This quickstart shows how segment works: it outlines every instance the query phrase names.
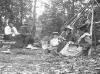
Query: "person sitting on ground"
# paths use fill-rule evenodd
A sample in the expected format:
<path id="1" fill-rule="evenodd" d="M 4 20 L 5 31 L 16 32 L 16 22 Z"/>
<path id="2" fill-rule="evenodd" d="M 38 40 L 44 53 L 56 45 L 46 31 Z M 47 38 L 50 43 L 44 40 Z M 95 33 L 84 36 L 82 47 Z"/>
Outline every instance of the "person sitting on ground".
<path id="1" fill-rule="evenodd" d="M 54 56 L 56 54 L 57 50 L 57 46 L 59 45 L 58 32 L 53 32 L 53 37 L 50 41 L 50 42 L 48 49 L 49 53 L 50 51 Z"/>
<path id="2" fill-rule="evenodd" d="M 67 42 L 71 41 L 73 38 L 72 31 L 71 33 L 72 29 L 70 26 L 67 26 L 64 30 L 62 35 L 58 37 L 60 38 L 59 39 L 63 40 L 59 43 L 59 44 L 57 48 L 57 52 L 59 52 L 63 49 Z"/>
<path id="3" fill-rule="evenodd" d="M 15 45 L 13 46 L 17 47 L 26 48 L 28 44 L 33 44 L 34 43 L 34 39 L 28 34 L 28 35 L 23 34 L 22 31 L 20 34 L 17 30 L 15 26 L 14 28 L 14 24 L 13 26 L 12 22 L 9 22 L 8 26 L 7 24 L 5 28 L 5 32 L 6 38 L 7 38 L 12 41 L 16 41 Z M 24 29 L 24 31 L 25 31 L 25 30 Z M 32 49 L 32 46 L 31 47 Z"/>
<path id="4" fill-rule="evenodd" d="M 23 45 L 22 40 L 23 42 L 23 40 L 20 35 L 20 34 L 17 30 L 15 26 L 14 28 L 14 26 L 10 21 L 7 26 L 6 24 L 4 31 L 5 37 L 6 40 L 15 41 L 16 41 L 15 45 L 13 46 L 18 47 L 22 47 Z"/>
<path id="5" fill-rule="evenodd" d="M 80 30 L 81 34 L 81 36 L 78 40 L 79 45 L 82 47 L 82 55 L 88 55 L 89 54 L 89 50 L 92 44 L 91 36 L 88 32 L 84 30 Z"/>
<path id="6" fill-rule="evenodd" d="M 71 40 L 65 44 L 67 45 L 63 46 L 65 47 L 63 48 L 62 49 L 60 52 L 61 55 L 66 56 L 78 56 L 78 54 L 82 51 L 82 47 L 78 46 L 77 41 L 77 35 L 78 35 L 80 34 L 75 34 L 75 36 L 71 35 L 73 36 L 72 40 Z M 75 32 L 78 33 L 78 32 L 79 31 Z"/>
<path id="7" fill-rule="evenodd" d="M 91 23 L 89 19 L 87 20 L 86 20 L 85 24 L 84 24 L 78 28 L 80 34 L 80 38 L 78 40 L 79 45 L 82 47 L 82 54 L 84 55 L 88 55 L 88 54 L 90 50 L 90 48 L 93 43 L 91 37 L 90 33 L 89 35 L 90 28 L 89 30 L 90 26 Z"/>
<path id="8" fill-rule="evenodd" d="M 49 51 L 46 49 L 48 49 L 50 41 L 50 40 L 49 36 L 45 36 L 41 41 L 41 46 L 43 50 L 47 50 L 47 52 Z"/>
<path id="9" fill-rule="evenodd" d="M 23 42 L 24 44 L 23 49 L 27 48 L 31 48 L 32 50 L 33 46 L 32 46 L 34 42 L 34 38 L 32 37 L 30 33 L 30 29 L 28 25 L 29 24 L 25 24 L 22 26 L 21 27 L 19 31 L 21 33 L 21 37 L 24 39 Z"/>
<path id="10" fill-rule="evenodd" d="M 89 30 L 89 29 L 87 29 L 88 27 L 87 27 L 88 25 L 85 24 L 90 24 L 87 20 L 86 23 L 80 28 L 80 30 L 77 31 L 77 34 L 75 33 L 75 35 L 74 36 L 72 36 L 73 37 L 72 40 L 70 41 L 65 45 L 65 47 L 60 51 L 61 54 L 65 56 L 77 56 L 77 55 L 80 55 L 81 53 L 83 53 L 84 50 L 83 49 L 85 48 L 80 43 L 83 40 L 83 38 L 85 38 L 85 40 L 87 40 L 85 44 L 87 45 L 86 48 L 88 48 L 91 45 L 92 42 L 91 42 L 91 39 L 88 36 L 89 33 L 87 33 L 86 31 L 83 30 Z M 80 34 L 78 34 L 79 32 Z M 76 37 L 74 37 L 74 36 L 76 36 Z M 84 44 L 83 42 L 82 44 Z M 89 43 L 89 46 L 88 46 Z M 77 36 L 77 35 L 79 35 Z M 77 38 L 75 39 L 75 38 Z M 78 38 L 80 38 L 78 39 Z M 74 41 L 74 40 L 76 40 Z M 77 40 L 79 40 L 77 41 Z M 82 39 L 82 40 L 81 39 Z M 87 39 L 88 39 L 88 40 Z"/>
<path id="11" fill-rule="evenodd" d="M 5 24 L 4 33 L 4 40 L 7 40 L 15 42 L 13 44 L 14 47 L 22 47 L 23 45 L 23 41 L 22 43 L 23 40 L 20 35 L 21 34 L 17 31 L 16 26 L 15 28 L 11 22 L 7 23 L 9 24 Z M 1 51 L 3 52 L 12 53 L 9 48 L 7 51 Z"/>
<path id="12" fill-rule="evenodd" d="M 92 43 L 92 41 L 89 33 L 88 33 L 88 29 L 84 27 L 87 27 L 86 25 L 84 25 L 77 30 L 77 33 L 79 33 L 79 34 L 74 34 L 79 36 L 77 36 L 78 38 L 76 42 L 72 42 L 71 40 L 70 42 L 67 43 L 64 48 L 60 52 L 61 54 L 65 56 L 77 56 L 82 54 L 87 55 Z M 80 37 L 79 37 L 80 36 Z"/>

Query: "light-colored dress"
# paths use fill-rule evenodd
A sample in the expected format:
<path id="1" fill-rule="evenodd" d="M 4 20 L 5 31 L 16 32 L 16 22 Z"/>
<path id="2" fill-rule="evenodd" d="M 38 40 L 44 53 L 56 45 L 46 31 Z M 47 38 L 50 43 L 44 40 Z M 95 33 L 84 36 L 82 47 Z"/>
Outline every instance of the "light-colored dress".
<path id="1" fill-rule="evenodd" d="M 82 47 L 79 46 L 78 48 L 75 44 L 74 46 L 74 43 L 71 41 L 70 40 L 60 52 L 62 55 L 67 56 L 76 56 L 82 51 Z"/>

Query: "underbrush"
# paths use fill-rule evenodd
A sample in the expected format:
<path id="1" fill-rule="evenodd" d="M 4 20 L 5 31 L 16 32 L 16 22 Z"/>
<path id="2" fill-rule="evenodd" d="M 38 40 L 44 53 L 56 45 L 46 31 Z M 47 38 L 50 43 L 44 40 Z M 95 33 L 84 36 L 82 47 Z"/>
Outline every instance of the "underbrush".
<path id="1" fill-rule="evenodd" d="M 17 48 L 15 52 L 13 49 L 14 54 L 5 54 L 1 53 L 0 56 L 0 72 L 3 73 L 7 73 L 12 74 L 10 73 L 22 74 L 26 73 L 27 74 L 97 74 L 95 73 L 99 72 L 100 68 L 100 57 L 99 55 L 91 56 L 86 56 L 74 57 L 70 57 L 56 56 L 49 54 L 45 54 L 43 50 L 42 49 L 36 50 L 28 50 L 22 51 L 24 50 L 18 50 L 17 52 Z"/>

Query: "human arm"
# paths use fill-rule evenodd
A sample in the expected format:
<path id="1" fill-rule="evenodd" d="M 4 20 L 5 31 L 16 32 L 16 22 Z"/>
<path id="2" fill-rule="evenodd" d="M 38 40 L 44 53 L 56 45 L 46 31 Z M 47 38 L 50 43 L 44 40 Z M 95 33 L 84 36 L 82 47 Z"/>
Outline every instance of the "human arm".
<path id="1" fill-rule="evenodd" d="M 20 34 L 15 27 L 11 28 L 13 29 L 15 35 L 16 35 Z"/>
<path id="2" fill-rule="evenodd" d="M 94 22 L 97 23 L 95 24 L 100 23 L 100 21 Z"/>
<path id="3" fill-rule="evenodd" d="M 82 38 L 83 38 L 87 35 L 90 36 L 90 34 L 88 33 L 84 33 L 78 40 L 78 44 L 80 42 Z"/>

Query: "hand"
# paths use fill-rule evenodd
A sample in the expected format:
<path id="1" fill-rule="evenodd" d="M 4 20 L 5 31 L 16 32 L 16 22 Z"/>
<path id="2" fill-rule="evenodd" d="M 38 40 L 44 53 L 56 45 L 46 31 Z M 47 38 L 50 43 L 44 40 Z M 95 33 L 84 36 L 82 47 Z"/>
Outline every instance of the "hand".
<path id="1" fill-rule="evenodd" d="M 100 42 L 100 40 L 97 41 Z"/>
<path id="2" fill-rule="evenodd" d="M 77 44 L 78 44 L 78 40 L 77 42 L 74 43 Z"/>
<path id="3" fill-rule="evenodd" d="M 17 33 L 20 34 L 22 33 Z"/>

